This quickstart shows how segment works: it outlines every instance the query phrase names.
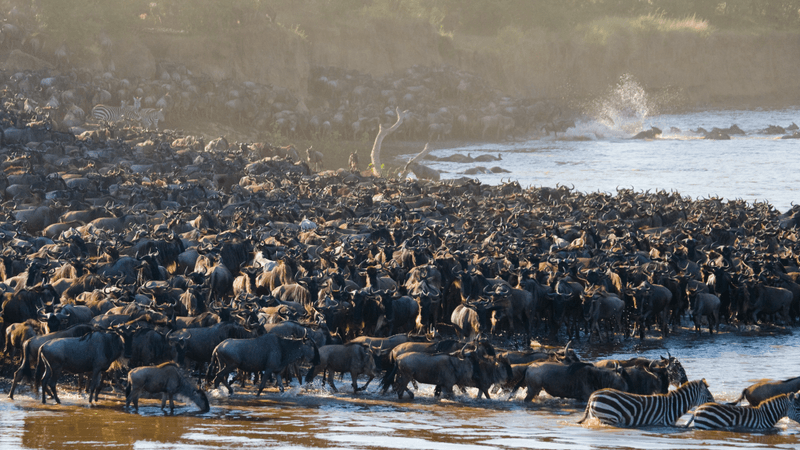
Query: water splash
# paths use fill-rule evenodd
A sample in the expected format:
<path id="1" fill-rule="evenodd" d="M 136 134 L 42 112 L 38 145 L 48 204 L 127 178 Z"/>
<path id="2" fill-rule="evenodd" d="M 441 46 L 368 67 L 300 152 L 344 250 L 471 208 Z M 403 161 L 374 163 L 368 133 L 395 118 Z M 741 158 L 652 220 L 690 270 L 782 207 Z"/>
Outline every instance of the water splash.
<path id="1" fill-rule="evenodd" d="M 595 122 L 609 130 L 609 134 L 624 136 L 629 136 L 635 134 L 643 129 L 645 120 L 648 116 L 653 114 L 653 108 L 643 87 L 629 74 L 623 74 L 618 83 L 608 93 L 592 102 L 587 109 L 587 115 L 592 118 Z"/>

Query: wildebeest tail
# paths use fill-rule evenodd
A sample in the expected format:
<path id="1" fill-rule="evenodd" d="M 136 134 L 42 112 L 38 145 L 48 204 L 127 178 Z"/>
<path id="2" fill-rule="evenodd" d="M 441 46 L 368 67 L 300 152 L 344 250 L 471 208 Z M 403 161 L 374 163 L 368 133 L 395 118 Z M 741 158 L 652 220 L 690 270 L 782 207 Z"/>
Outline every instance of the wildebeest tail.
<path id="1" fill-rule="evenodd" d="M 206 376 L 206 382 L 209 383 L 212 381 L 212 374 L 215 374 L 216 368 L 219 364 L 218 363 L 217 349 L 215 348 L 212 354 L 211 359 L 208 365 Z"/>
<path id="2" fill-rule="evenodd" d="M 31 358 L 30 340 L 26 340 L 23 345 L 23 356 L 22 361 L 20 367 L 21 373 L 24 377 L 24 378 L 30 382 L 35 378 L 30 366 L 30 362 L 29 358 Z M 40 379 L 37 376 L 35 379 Z"/>
<path id="3" fill-rule="evenodd" d="M 131 383 L 129 379 L 127 383 L 126 382 L 125 392 L 126 400 L 130 397 L 131 389 Z"/>
<path id="4" fill-rule="evenodd" d="M 382 393 L 386 393 L 390 387 L 394 384 L 396 376 L 398 369 L 398 365 L 396 361 L 394 361 L 391 369 L 387 370 L 384 376 L 381 381 L 382 387 Z"/>
<path id="5" fill-rule="evenodd" d="M 517 391 L 518 390 L 526 384 L 526 375 L 524 372 L 523 375 L 520 380 L 513 388 L 510 393 L 512 397 Z"/>
<path id="6" fill-rule="evenodd" d="M 745 393 L 747 389 L 744 389 L 741 394 L 739 398 L 732 402 L 728 402 L 727 405 L 736 405 L 740 403 L 744 398 L 745 397 Z"/>

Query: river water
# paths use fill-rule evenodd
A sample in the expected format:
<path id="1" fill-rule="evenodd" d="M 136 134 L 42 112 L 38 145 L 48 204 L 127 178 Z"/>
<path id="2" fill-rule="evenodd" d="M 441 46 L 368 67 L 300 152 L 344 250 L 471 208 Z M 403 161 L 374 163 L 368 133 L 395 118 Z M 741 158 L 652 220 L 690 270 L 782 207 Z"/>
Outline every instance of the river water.
<path id="1" fill-rule="evenodd" d="M 619 429 L 593 424 L 582 426 L 574 423 L 581 417 L 584 405 L 570 400 L 556 399 L 543 394 L 532 403 L 524 404 L 522 390 L 512 398 L 502 392 L 490 400 L 474 400 L 474 391 L 445 400 L 434 400 L 431 386 L 421 385 L 415 399 L 398 401 L 394 394 L 380 395 L 374 381 L 366 392 L 354 395 L 346 378 L 336 395 L 316 382 L 310 390 L 296 385 L 282 394 L 274 389 L 256 400 L 251 390 L 238 391 L 231 399 L 222 390 L 210 390 L 211 412 L 198 414 L 193 405 L 178 403 L 174 416 L 161 412 L 159 400 L 142 400 L 139 413 L 124 409 L 124 397 L 106 392 L 96 406 L 87 406 L 86 395 L 64 392 L 61 405 L 44 405 L 27 390 L 12 401 L 3 394 L 0 398 L 0 448 L 94 449 L 119 448 L 153 449 L 266 448 L 451 449 L 455 450 L 536 448 L 551 449 L 606 449 L 780 448 L 795 449 L 800 445 L 799 425 L 784 418 L 768 433 L 752 433 L 656 427 L 641 429 Z M 577 352 L 583 359 L 644 357 L 657 358 L 669 352 L 681 361 L 690 379 L 705 378 L 718 402 L 736 399 L 743 388 L 762 378 L 782 379 L 798 375 L 796 361 L 800 360 L 800 339 L 795 335 L 746 336 L 733 331 L 697 338 L 693 332 L 686 330 L 665 340 L 657 339 L 633 340 L 592 347 L 578 345 Z M 686 424 L 688 414 L 678 424 Z"/>
<path id="2" fill-rule="evenodd" d="M 768 202 L 782 212 L 791 208 L 791 203 L 800 201 L 800 140 L 761 133 L 770 125 L 785 127 L 800 122 L 800 109 L 731 111 L 703 111 L 679 114 L 657 114 L 659 107 L 648 100 L 645 91 L 631 78 L 623 76 L 618 84 L 604 97 L 587 106 L 581 119 L 565 133 L 525 141 L 468 145 L 431 151 L 431 155 L 442 158 L 455 154 L 477 156 L 486 154 L 503 157 L 501 161 L 474 163 L 436 162 L 424 161 L 426 165 L 442 171 L 442 179 L 462 177 L 467 169 L 482 166 L 489 169 L 498 167 L 509 172 L 468 175 L 488 184 L 498 184 L 515 179 L 523 187 L 568 185 L 582 192 L 616 192 L 616 188 L 632 188 L 637 191 L 676 190 L 685 196 L 706 198 L 743 199 L 749 202 Z M 691 132 L 699 127 L 710 130 L 714 127 L 727 128 L 736 123 L 746 135 L 732 135 L 730 140 L 706 140 L 702 134 Z M 634 140 L 629 137 L 652 126 L 660 128 L 664 133 L 654 140 Z"/>

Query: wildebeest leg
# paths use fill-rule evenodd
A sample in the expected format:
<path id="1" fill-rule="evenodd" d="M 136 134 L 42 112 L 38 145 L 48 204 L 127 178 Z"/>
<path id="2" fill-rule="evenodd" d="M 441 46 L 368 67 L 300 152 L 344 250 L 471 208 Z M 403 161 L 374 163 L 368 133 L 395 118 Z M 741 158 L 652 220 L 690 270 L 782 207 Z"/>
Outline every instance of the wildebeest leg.
<path id="1" fill-rule="evenodd" d="M 541 386 L 538 386 L 530 385 L 529 384 L 527 393 L 524 401 L 527 402 L 531 402 L 534 398 L 538 396 L 541 390 Z"/>
<path id="2" fill-rule="evenodd" d="M 451 398 L 455 397 L 454 396 L 454 390 L 452 385 L 442 385 L 441 388 L 442 393 L 442 397 Z"/>
<path id="3" fill-rule="evenodd" d="M 398 399 L 402 399 L 403 393 L 408 392 L 410 399 L 414 399 L 414 395 L 408 388 L 408 383 L 410 380 L 405 376 L 400 376 L 395 383 L 394 388 L 398 395 Z"/>
<path id="4" fill-rule="evenodd" d="M 267 375 L 266 371 L 261 374 L 261 382 L 259 385 L 258 390 L 256 395 L 259 396 L 265 387 L 268 379 L 270 378 Z M 280 385 L 281 392 L 283 391 L 282 382 L 281 377 L 280 379 L 280 374 L 277 374 L 277 379 L 281 386 Z"/>
<path id="5" fill-rule="evenodd" d="M 88 387 L 89 395 L 89 401 L 91 405 L 93 397 L 94 395 L 94 401 L 97 401 L 99 397 L 99 393 L 102 387 L 102 375 L 99 369 L 92 372 L 91 380 Z"/>
<path id="6" fill-rule="evenodd" d="M 52 371 L 52 377 L 48 383 L 48 389 L 56 403 L 59 404 L 61 403 L 59 398 L 57 395 L 57 386 L 56 388 L 58 378 L 60 375 L 60 371 Z M 44 386 L 44 382 L 43 385 Z"/>
<path id="7" fill-rule="evenodd" d="M 53 370 L 50 364 L 42 357 L 40 357 L 40 363 L 42 363 L 44 367 L 43 375 L 41 379 L 42 389 L 42 404 L 46 404 L 46 398 L 48 389 L 50 382 L 54 375 Z M 52 389 L 53 397 L 57 399 L 55 396 L 55 389 Z"/>
<path id="8" fill-rule="evenodd" d="M 138 413 L 138 401 L 140 394 L 141 396 L 142 388 L 135 388 L 137 389 L 132 389 L 130 393 L 126 399 L 126 409 L 130 404 L 132 402 L 134 406 L 134 408 Z"/>
<path id="9" fill-rule="evenodd" d="M 174 413 L 174 404 L 173 393 L 170 392 L 168 395 L 170 404 L 170 413 Z"/>
<path id="10" fill-rule="evenodd" d="M 246 385 L 246 383 L 248 376 L 248 374 L 244 371 L 238 368 L 237 373 L 237 379 L 238 377 L 240 381 L 240 385 L 243 389 Z"/>
<path id="11" fill-rule="evenodd" d="M 13 396 L 17 386 L 22 378 L 23 376 L 24 368 L 20 367 L 15 373 L 13 378 L 11 387 L 9 393 L 9 398 L 13 400 Z"/>
<path id="12" fill-rule="evenodd" d="M 370 383 L 374 378 L 374 376 L 370 376 L 365 385 L 358 390 L 365 391 Z"/>
<path id="13" fill-rule="evenodd" d="M 338 392 L 337 388 L 335 387 L 334 380 L 334 371 L 328 367 L 327 372 L 328 382 L 335 393 Z"/>
<path id="14" fill-rule="evenodd" d="M 161 409 L 164 410 L 166 406 L 166 402 L 168 397 L 168 393 L 166 392 L 162 392 L 161 399 Z"/>
<path id="15" fill-rule="evenodd" d="M 232 370 L 227 364 L 221 366 L 219 373 L 217 373 L 212 381 L 214 384 L 215 389 L 219 387 L 220 381 L 225 385 L 229 392 L 229 396 L 233 394 L 233 390 L 232 387 L 228 381 L 228 376 Z"/>

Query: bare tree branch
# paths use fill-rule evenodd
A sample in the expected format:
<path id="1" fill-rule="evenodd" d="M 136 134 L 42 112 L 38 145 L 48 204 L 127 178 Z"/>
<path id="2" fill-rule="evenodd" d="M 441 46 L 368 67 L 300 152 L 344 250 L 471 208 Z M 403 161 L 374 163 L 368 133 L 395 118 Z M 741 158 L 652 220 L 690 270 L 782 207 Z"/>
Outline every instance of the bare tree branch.
<path id="1" fill-rule="evenodd" d="M 396 110 L 398 118 L 395 124 L 385 130 L 381 123 L 379 126 L 379 131 L 376 137 L 371 154 L 372 167 L 372 171 L 375 176 L 380 177 L 381 175 L 381 168 L 380 155 L 382 142 L 384 138 L 396 130 L 402 123 L 410 111 L 406 110 L 401 113 L 398 106 Z"/>
<path id="2" fill-rule="evenodd" d="M 429 148 L 428 143 L 426 143 L 422 151 L 409 160 L 401 172 L 399 178 L 404 179 L 408 175 L 409 169 L 414 163 L 422 158 L 430 151 Z"/>

